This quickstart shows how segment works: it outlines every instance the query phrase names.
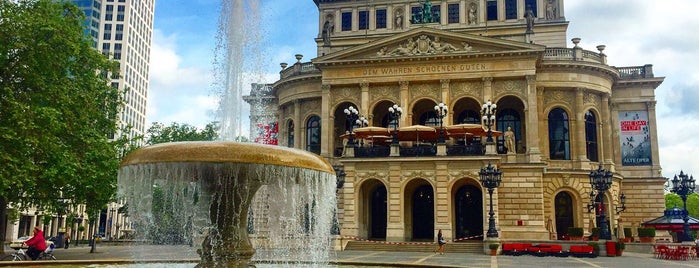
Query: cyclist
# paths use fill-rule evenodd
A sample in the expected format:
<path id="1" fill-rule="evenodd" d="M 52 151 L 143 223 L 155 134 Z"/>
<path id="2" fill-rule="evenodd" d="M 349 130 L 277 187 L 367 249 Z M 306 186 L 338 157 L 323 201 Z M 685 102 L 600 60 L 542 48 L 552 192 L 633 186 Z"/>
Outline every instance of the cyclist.
<path id="1" fill-rule="evenodd" d="M 36 260 L 45 249 L 46 251 L 46 243 L 43 231 L 37 226 L 33 229 L 34 236 L 23 243 L 28 247 L 27 254 L 32 260 Z"/>

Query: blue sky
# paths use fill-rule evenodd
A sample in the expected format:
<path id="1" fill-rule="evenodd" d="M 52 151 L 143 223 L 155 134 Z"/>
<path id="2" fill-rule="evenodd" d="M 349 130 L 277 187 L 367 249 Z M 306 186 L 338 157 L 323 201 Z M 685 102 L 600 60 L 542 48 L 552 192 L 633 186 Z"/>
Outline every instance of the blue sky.
<path id="1" fill-rule="evenodd" d="M 699 1 L 691 0 L 650 1 L 644 0 L 603 0 L 599 1 L 569 0 L 565 2 L 565 17 L 569 21 L 568 38 L 578 37 L 582 39 L 580 46 L 587 50 L 596 51 L 595 46 L 605 44 L 608 64 L 614 66 L 638 66 L 651 63 L 656 77 L 663 76 L 667 79 L 656 91 L 660 157 L 664 176 L 670 177 L 682 170 L 691 174 L 699 170 L 699 117 L 699 41 L 699 20 L 695 13 L 699 8 Z M 156 2 L 147 121 L 169 124 L 175 122 L 201 126 L 214 120 L 217 96 L 213 93 L 211 72 L 219 12 L 220 0 L 162 0 Z M 316 57 L 316 48 L 313 39 L 318 33 L 318 11 L 312 0 L 260 0 L 261 20 L 255 24 L 265 37 L 258 45 L 263 48 L 262 67 L 266 81 L 247 81 L 246 86 L 253 82 L 273 82 L 278 76 L 280 62 L 294 63 L 294 54 L 304 54 L 304 63 Z"/>

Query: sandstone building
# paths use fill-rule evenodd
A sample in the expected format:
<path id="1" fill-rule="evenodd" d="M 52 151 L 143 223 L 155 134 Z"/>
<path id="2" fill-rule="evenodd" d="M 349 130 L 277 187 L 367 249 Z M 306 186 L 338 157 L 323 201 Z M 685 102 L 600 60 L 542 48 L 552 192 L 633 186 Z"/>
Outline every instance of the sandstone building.
<path id="1" fill-rule="evenodd" d="M 314 0 L 319 10 L 317 45 L 317 57 L 308 62 L 283 63 L 280 78 L 264 91 L 254 91 L 245 99 L 271 108 L 263 116 L 253 109 L 251 118 L 278 123 L 278 144 L 318 153 L 344 169 L 347 178 L 338 193 L 338 218 L 342 235 L 374 240 L 399 241 L 433 240 L 439 228 L 447 239 L 482 239 L 488 227 L 489 196 L 479 179 L 479 170 L 490 163 L 502 170 L 502 182 L 493 194 L 493 205 L 500 239 L 565 239 L 568 227 L 581 227 L 589 231 L 595 215 L 587 208 L 591 201 L 590 171 L 600 166 L 613 172 L 612 186 L 603 196 L 608 219 L 613 227 L 621 217 L 628 227 L 661 215 L 664 209 L 663 185 L 657 139 L 655 90 L 665 79 L 653 75 L 652 65 L 617 67 L 608 65 L 603 44 L 589 51 L 578 38 L 568 38 L 563 0 L 445 0 L 441 1 L 387 0 L 362 1 Z M 431 126 L 438 129 L 461 124 L 482 124 L 482 105 L 489 101 L 497 105 L 493 130 L 503 133 L 509 126 L 514 133 L 514 148 L 507 149 L 503 135 L 496 135 L 494 145 L 487 147 L 483 133 L 444 134 L 445 142 L 430 138 L 402 139 L 398 144 L 390 145 L 394 128 L 416 125 Z M 369 126 L 389 128 L 388 136 L 379 141 L 368 138 L 353 146 L 345 133 L 354 125 L 343 110 L 354 106 Z M 395 105 L 402 107 L 402 114 L 396 121 L 388 111 Z M 432 107 L 444 103 L 448 111 L 442 119 Z M 626 196 L 626 211 L 618 213 L 621 192 Z"/>

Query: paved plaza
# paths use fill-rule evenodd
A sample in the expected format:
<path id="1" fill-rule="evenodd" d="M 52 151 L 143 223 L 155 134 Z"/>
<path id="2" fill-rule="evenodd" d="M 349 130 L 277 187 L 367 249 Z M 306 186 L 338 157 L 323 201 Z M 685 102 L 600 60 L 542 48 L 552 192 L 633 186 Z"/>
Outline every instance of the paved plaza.
<path id="1" fill-rule="evenodd" d="M 699 267 L 699 260 L 677 261 L 655 259 L 652 254 L 624 252 L 624 256 L 616 257 L 581 258 L 567 257 L 504 256 L 505 255 L 491 256 L 482 254 L 462 253 L 447 253 L 443 255 L 421 252 L 356 251 L 337 251 L 331 253 L 330 259 L 332 263 L 356 266 L 391 267 L 463 267 L 467 268 L 488 267 L 522 267 L 526 268 L 555 267 L 629 267 L 637 268 L 650 267 Z M 69 267 L 87 267 L 92 263 L 129 263 L 136 259 L 148 262 L 176 260 L 195 263 L 198 258 L 193 248 L 182 246 L 112 246 L 100 245 L 94 253 L 89 253 L 90 248 L 86 246 L 72 247 L 68 249 L 55 249 L 55 255 L 58 260 L 47 264 L 74 264 Z M 43 266 L 48 263 L 30 262 L 0 262 L 0 267 L 13 266 L 18 264 Z"/>

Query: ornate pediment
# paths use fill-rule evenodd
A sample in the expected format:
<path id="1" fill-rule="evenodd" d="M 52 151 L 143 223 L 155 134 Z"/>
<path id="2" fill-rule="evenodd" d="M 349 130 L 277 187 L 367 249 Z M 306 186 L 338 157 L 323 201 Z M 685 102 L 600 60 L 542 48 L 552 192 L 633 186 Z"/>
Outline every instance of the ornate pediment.
<path id="1" fill-rule="evenodd" d="M 432 35 L 422 34 L 417 37 L 409 37 L 404 42 L 388 46 L 381 47 L 376 53 L 377 57 L 407 56 L 422 55 L 432 55 L 452 53 L 469 53 L 477 52 L 471 45 L 466 42 L 462 42 L 456 45 L 446 41 L 440 40 L 440 36 Z"/>
<path id="2" fill-rule="evenodd" d="M 420 28 L 386 37 L 366 44 L 360 45 L 330 54 L 324 55 L 313 60 L 314 64 L 320 65 L 327 64 L 358 61 L 364 62 L 371 61 L 382 61 L 398 59 L 409 59 L 432 57 L 478 57 L 491 55 L 496 56 L 503 56 L 509 53 L 518 55 L 543 52 L 544 46 L 497 38 L 448 31 L 429 28 Z"/>

